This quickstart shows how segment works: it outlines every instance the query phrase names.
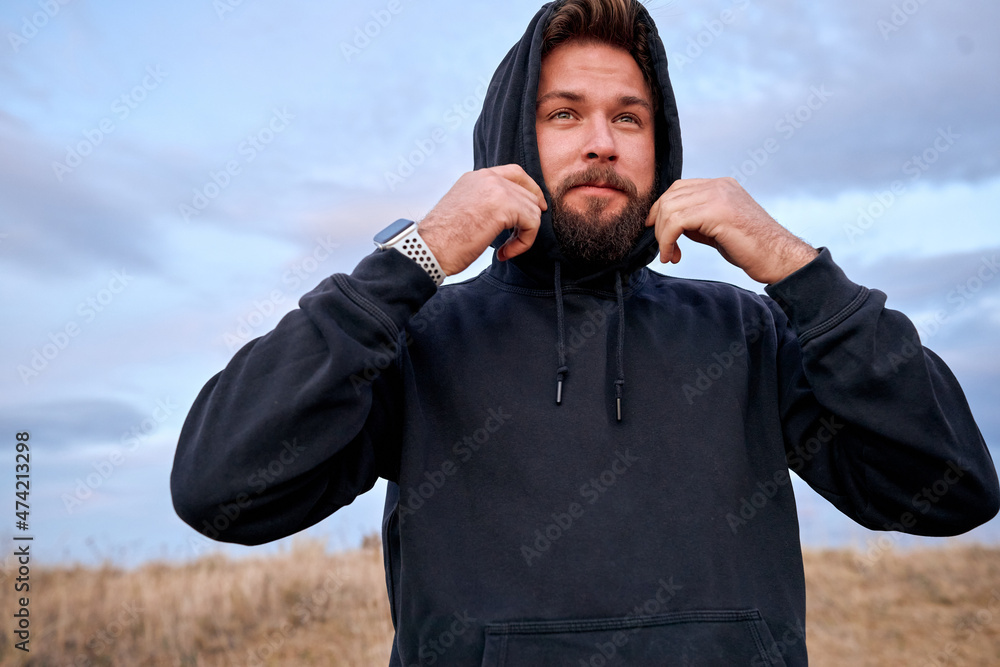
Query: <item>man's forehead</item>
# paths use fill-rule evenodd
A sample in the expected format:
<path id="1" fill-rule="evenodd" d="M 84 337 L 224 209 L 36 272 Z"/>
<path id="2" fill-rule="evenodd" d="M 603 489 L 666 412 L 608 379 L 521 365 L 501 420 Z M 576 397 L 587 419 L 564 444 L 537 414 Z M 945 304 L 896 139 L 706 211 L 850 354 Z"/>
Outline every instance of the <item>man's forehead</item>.
<path id="1" fill-rule="evenodd" d="M 560 45 L 544 56 L 542 60 L 536 101 L 538 105 L 553 99 L 582 103 L 610 99 L 624 106 L 635 105 L 652 109 L 650 89 L 636 61 L 628 51 L 622 48 L 598 42 L 582 42 L 577 40 Z"/>

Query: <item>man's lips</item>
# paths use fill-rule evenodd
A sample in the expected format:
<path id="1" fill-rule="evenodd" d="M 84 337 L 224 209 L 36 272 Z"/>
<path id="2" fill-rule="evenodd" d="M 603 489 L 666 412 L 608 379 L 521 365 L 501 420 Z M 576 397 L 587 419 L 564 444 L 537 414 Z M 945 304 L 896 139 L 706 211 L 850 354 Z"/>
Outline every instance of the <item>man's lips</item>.
<path id="1" fill-rule="evenodd" d="M 596 194 L 607 194 L 619 192 L 623 192 L 621 190 L 609 184 L 594 183 L 592 184 L 582 184 L 571 189 L 578 190 L 585 193 Z"/>

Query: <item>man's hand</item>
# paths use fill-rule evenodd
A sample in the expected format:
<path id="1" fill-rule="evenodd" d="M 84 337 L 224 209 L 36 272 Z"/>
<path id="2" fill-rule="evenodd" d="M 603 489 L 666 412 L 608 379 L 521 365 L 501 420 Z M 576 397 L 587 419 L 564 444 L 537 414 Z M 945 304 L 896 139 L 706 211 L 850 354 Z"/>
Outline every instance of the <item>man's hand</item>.
<path id="1" fill-rule="evenodd" d="M 817 251 L 776 222 L 734 179 L 728 177 L 715 179 L 686 179 L 677 181 L 653 204 L 646 225 L 655 227 L 655 235 L 659 245 L 661 262 L 680 262 L 681 254 L 677 241 L 682 233 L 692 240 L 716 248 L 726 260 L 745 271 L 752 279 L 765 284 L 776 283 L 808 263 L 818 255 Z"/>
<path id="2" fill-rule="evenodd" d="M 541 188 L 519 165 L 511 164 L 465 173 L 419 224 L 420 234 L 437 259 L 446 275 L 453 275 L 462 271 L 475 261 L 504 229 L 513 229 L 513 235 L 498 251 L 499 260 L 506 260 L 525 252 L 534 243 L 540 223 L 541 213 L 547 206 Z"/>

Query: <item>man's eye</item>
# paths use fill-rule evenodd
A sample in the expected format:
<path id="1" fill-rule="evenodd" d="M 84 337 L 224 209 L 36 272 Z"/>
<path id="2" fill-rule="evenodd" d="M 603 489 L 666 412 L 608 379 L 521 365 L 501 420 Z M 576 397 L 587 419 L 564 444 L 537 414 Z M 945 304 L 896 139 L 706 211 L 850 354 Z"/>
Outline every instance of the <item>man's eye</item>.
<path id="1" fill-rule="evenodd" d="M 639 122 L 638 118 L 632 115 L 623 115 L 617 120 L 621 121 L 625 121 L 630 123 L 634 123 L 638 124 Z"/>
<path id="2" fill-rule="evenodd" d="M 567 111 L 558 111 L 553 114 L 553 119 L 572 119 L 572 114 Z"/>

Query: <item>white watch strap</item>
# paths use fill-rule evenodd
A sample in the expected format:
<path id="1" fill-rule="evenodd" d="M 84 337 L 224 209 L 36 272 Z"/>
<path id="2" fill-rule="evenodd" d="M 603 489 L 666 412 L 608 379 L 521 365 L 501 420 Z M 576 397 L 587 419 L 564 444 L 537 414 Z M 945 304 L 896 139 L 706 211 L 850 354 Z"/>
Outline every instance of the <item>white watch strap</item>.
<path id="1" fill-rule="evenodd" d="M 423 240 L 416 225 L 398 242 L 392 246 L 417 263 L 434 281 L 437 286 L 441 285 L 447 277 L 430 249 Z"/>

